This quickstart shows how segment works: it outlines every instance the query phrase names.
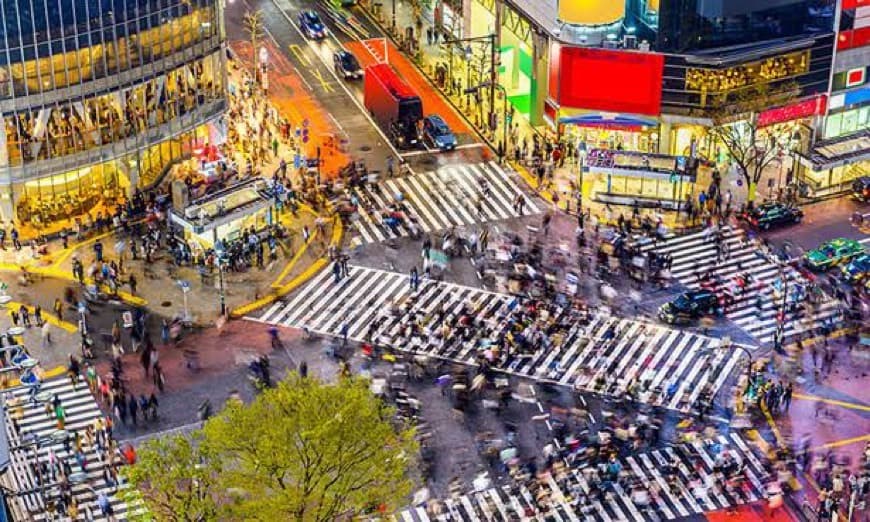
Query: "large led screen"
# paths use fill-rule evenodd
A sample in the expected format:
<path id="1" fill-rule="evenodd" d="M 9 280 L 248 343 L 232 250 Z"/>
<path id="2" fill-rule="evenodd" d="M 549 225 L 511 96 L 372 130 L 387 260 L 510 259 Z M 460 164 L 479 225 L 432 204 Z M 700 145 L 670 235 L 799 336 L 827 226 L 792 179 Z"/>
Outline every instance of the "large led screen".
<path id="1" fill-rule="evenodd" d="M 622 20 L 625 15 L 625 0 L 560 0 L 558 4 L 558 19 L 569 25 L 586 25 L 590 26 L 610 24 Z"/>
<path id="2" fill-rule="evenodd" d="M 660 54 L 571 47 L 562 45 L 560 49 L 559 60 L 550 60 L 550 78 L 558 78 L 559 87 L 557 101 L 562 108 L 570 108 L 650 115 L 659 115 L 660 109 L 664 57 Z M 556 72 L 551 69 L 558 66 Z"/>

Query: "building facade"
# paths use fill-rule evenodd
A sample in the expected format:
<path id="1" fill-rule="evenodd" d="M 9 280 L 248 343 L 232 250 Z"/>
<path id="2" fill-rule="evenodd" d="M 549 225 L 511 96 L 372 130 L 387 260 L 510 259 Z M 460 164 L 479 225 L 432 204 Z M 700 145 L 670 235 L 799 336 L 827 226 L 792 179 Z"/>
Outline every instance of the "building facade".
<path id="1" fill-rule="evenodd" d="M 714 163 L 726 159 L 726 150 L 707 133 L 715 117 L 739 92 L 749 92 L 759 86 L 776 91 L 786 90 L 794 95 L 785 106 L 773 106 L 754 115 L 760 126 L 776 126 L 782 156 L 794 157 L 798 151 L 807 152 L 821 140 L 867 128 L 870 111 L 870 84 L 867 80 L 870 21 L 870 0 L 562 0 L 437 0 L 434 20 L 456 38 L 472 38 L 497 33 L 498 76 L 514 112 L 528 119 L 533 126 L 549 128 L 591 149 L 615 149 L 651 154 L 688 157 L 700 156 Z M 841 187 L 857 171 L 853 168 L 848 175 L 814 179 L 818 189 L 834 183 Z M 794 159 L 782 159 L 783 170 L 791 170 Z"/>
<path id="2" fill-rule="evenodd" d="M 0 17 L 0 141 L 0 218 L 43 233 L 72 225 L 73 220 L 108 211 L 138 188 L 153 186 L 177 159 L 221 138 L 222 116 L 226 108 L 226 57 L 222 0 L 12 0 L 3 2 Z"/>

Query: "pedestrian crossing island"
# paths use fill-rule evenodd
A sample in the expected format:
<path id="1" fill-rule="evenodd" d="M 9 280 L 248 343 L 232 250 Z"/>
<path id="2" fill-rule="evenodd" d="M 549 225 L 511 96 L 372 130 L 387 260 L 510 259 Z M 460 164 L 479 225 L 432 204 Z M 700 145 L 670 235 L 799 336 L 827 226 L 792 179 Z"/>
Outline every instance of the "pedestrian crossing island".
<path id="1" fill-rule="evenodd" d="M 537 303 L 535 316 L 528 312 L 528 303 L 515 296 L 426 279 L 414 290 L 408 275 L 366 267 L 350 266 L 349 275 L 336 282 L 331 267 L 322 271 L 295 295 L 275 302 L 256 319 L 263 322 L 306 329 L 316 334 L 340 337 L 359 342 L 367 341 L 401 350 L 474 365 L 486 356 L 493 366 L 509 373 L 611 396 L 630 396 L 644 403 L 684 411 L 715 396 L 741 362 L 741 351 L 721 346 L 720 340 L 690 332 L 666 328 L 657 324 L 621 318 L 603 313 L 590 313 L 580 318 L 575 312 L 545 303 Z"/>

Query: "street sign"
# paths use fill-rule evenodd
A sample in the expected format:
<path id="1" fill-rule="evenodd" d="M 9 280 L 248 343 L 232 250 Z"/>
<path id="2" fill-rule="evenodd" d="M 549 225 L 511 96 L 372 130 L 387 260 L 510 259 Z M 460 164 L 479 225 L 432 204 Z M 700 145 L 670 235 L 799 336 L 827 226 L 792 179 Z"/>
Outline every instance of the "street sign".
<path id="1" fill-rule="evenodd" d="M 86 306 L 84 302 L 79 302 L 77 308 L 78 313 L 81 314 L 85 314 L 86 312 Z"/>
<path id="2" fill-rule="evenodd" d="M 189 292 L 191 288 L 190 282 L 186 280 L 178 280 L 177 283 L 181 288 L 184 293 Z"/>
<path id="3" fill-rule="evenodd" d="M 122 313 L 122 318 L 123 326 L 126 328 L 132 328 L 133 324 L 133 319 L 132 314 L 130 311 L 126 311 Z"/>

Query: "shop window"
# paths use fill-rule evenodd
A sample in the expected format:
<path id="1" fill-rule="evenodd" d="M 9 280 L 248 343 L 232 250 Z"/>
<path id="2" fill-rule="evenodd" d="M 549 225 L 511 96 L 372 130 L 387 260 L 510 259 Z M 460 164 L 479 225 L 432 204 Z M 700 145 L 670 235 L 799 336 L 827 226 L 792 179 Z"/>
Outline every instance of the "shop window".
<path id="1" fill-rule="evenodd" d="M 55 225 L 71 226 L 73 218 L 82 216 L 89 211 L 94 215 L 98 212 L 109 213 L 123 196 L 120 189 L 119 174 L 113 163 L 109 162 L 104 164 L 28 181 L 20 185 L 21 197 L 17 205 L 17 216 L 21 222 L 32 226 L 38 230 L 44 230 Z"/>

